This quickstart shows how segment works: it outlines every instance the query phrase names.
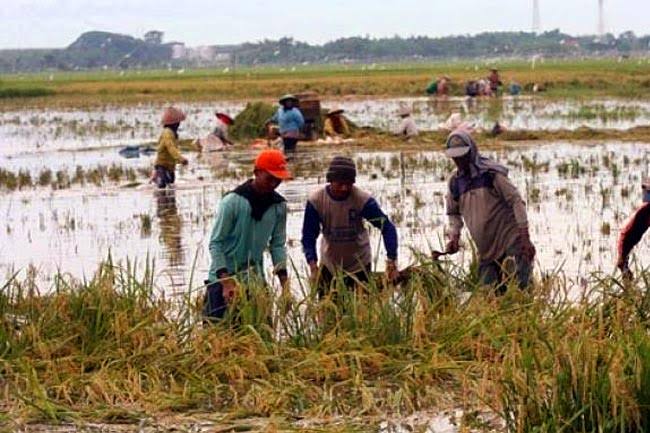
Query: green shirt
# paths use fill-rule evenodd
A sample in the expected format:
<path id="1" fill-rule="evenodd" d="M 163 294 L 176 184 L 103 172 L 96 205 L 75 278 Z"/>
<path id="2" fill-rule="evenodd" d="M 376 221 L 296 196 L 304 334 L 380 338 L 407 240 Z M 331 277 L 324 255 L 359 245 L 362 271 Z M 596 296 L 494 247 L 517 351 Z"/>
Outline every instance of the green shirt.
<path id="1" fill-rule="evenodd" d="M 247 199 L 236 193 L 229 193 L 220 201 L 215 222 L 209 244 L 209 249 L 212 259 L 208 278 L 211 283 L 217 279 L 217 270 L 226 269 L 231 275 L 253 267 L 259 276 L 263 278 L 263 251 L 268 248 L 270 252 L 275 271 L 286 270 L 286 232 L 287 210 L 286 202 L 272 204 L 263 215 L 260 221 L 256 221 L 251 214 L 251 207 Z"/>

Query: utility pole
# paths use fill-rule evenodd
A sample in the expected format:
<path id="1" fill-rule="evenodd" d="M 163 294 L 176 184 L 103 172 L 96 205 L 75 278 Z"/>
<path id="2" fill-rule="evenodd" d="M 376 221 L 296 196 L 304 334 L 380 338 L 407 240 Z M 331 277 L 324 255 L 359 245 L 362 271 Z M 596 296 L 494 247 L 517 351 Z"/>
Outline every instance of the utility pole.
<path id="1" fill-rule="evenodd" d="M 539 0 L 533 0 L 533 16 L 532 29 L 533 33 L 538 34 L 541 32 L 541 22 L 539 4 Z"/>
<path id="2" fill-rule="evenodd" d="M 601 39 L 604 37 L 605 33 L 605 27 L 604 6 L 604 0 L 598 0 L 598 5 L 599 9 L 598 14 L 598 25 L 597 32 L 598 30 L 598 35 Z"/>

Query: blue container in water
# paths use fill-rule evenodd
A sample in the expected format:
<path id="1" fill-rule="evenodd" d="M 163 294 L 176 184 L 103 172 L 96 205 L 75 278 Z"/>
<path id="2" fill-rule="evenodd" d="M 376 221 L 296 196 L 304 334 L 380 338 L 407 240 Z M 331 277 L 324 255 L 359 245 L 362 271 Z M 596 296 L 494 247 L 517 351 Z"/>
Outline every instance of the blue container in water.
<path id="1" fill-rule="evenodd" d="M 140 154 L 140 150 L 138 145 L 129 145 L 131 146 L 126 146 L 118 151 L 119 155 L 123 157 L 128 159 L 135 158 L 139 158 Z"/>

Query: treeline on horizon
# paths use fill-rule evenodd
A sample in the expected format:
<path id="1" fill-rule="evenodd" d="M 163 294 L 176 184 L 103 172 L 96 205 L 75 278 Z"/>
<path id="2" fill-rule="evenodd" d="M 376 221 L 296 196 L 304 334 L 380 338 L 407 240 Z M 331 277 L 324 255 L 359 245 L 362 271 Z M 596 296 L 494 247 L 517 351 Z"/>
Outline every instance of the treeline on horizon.
<path id="1" fill-rule="evenodd" d="M 130 36 L 96 31 L 84 33 L 71 45 L 62 49 L 14 50 L 0 50 L 0 73 L 32 72 L 50 70 L 127 69 L 168 67 L 204 67 L 233 64 L 249 66 L 257 65 L 358 63 L 363 62 L 417 61 L 454 59 L 503 57 L 512 58 L 540 55 L 553 57 L 608 56 L 624 56 L 649 53 L 650 47 L 650 35 L 638 36 L 630 31 L 618 35 L 608 34 L 602 37 L 590 36 L 573 36 L 555 30 L 538 34 L 527 32 L 488 32 L 475 35 L 453 36 L 434 38 L 423 36 L 381 38 L 361 37 L 342 38 L 320 45 L 301 42 L 289 37 L 227 46 L 213 45 L 215 53 L 226 53 L 213 61 L 203 58 L 172 59 L 174 42 L 155 44 Z"/>

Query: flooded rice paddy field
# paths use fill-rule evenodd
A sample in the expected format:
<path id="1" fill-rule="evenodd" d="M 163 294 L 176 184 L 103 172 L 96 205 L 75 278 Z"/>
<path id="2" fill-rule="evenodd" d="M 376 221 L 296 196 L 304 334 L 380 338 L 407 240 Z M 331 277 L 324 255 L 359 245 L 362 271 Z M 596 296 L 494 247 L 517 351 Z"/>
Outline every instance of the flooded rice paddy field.
<path id="1" fill-rule="evenodd" d="M 321 103 L 326 108 L 336 106 L 344 108 L 351 120 L 359 125 L 390 129 L 397 127 L 399 120 L 395 114 L 401 106 L 412 108 L 415 121 L 422 130 L 434 130 L 454 112 L 461 112 L 467 120 L 478 127 L 491 128 L 496 119 L 511 129 L 541 130 L 574 129 L 585 126 L 593 128 L 625 129 L 650 123 L 650 101 L 613 99 L 556 101 L 527 97 L 470 100 L 463 98 L 451 98 L 444 100 L 423 97 L 376 99 L 325 100 Z M 162 105 L 143 104 L 134 106 L 108 106 L 83 110 L 54 110 L 47 108 L 17 110 L 0 112 L 0 156 L 7 157 L 52 151 L 106 148 L 153 141 L 157 137 L 159 117 Z M 188 120 L 182 124 L 181 135 L 185 137 L 202 137 L 212 129 L 214 120 L 213 112 L 218 109 L 234 116 L 244 108 L 244 102 L 216 101 L 212 103 L 177 104 L 188 113 Z"/>
<path id="2" fill-rule="evenodd" d="M 217 154 L 208 159 L 190 154 L 190 165 L 178 171 L 177 190 L 159 193 L 143 178 L 153 162 L 152 156 L 128 160 L 119 158 L 114 148 L 78 152 L 46 152 L 39 155 L 27 154 L 2 159 L 2 165 L 38 171 L 48 167 L 66 170 L 74 177 L 75 166 L 113 165 L 137 172 L 137 182 L 131 182 L 125 177 L 98 187 L 91 182 L 73 184 L 67 189 L 55 190 L 49 186 L 35 186 L 1 193 L 0 209 L 4 223 L 0 230 L 0 273 L 6 275 L 15 270 L 35 269 L 47 281 L 57 270 L 79 277 L 92 275 L 98 264 L 110 254 L 114 261 L 126 264 L 127 260 L 154 261 L 158 286 L 169 291 L 200 286 L 209 266 L 208 241 L 217 205 L 223 195 L 249 176 L 254 151 L 248 150 Z M 610 271 L 614 268 L 616 236 L 625 219 L 639 202 L 641 178 L 649 173 L 650 146 L 642 143 L 593 143 L 588 145 L 555 142 L 533 147 L 519 147 L 486 153 L 511 168 L 510 176 L 528 202 L 531 236 L 537 247 L 537 273 L 562 271 L 580 285 L 580 277 L 594 271 Z M 358 185 L 371 191 L 399 228 L 401 265 L 405 266 L 414 259 L 416 252 L 442 248 L 444 241 L 446 180 L 452 170 L 451 162 L 439 150 L 399 151 L 373 151 L 349 149 L 359 168 Z M 303 206 L 310 191 L 323 182 L 327 162 L 337 149 L 327 150 L 301 149 L 291 163 L 297 179 L 279 187 L 289 204 L 288 235 L 290 257 L 299 273 L 305 268 L 300 245 Z M 372 229 L 372 248 L 380 251 L 376 264 L 379 271 L 383 266 L 383 248 L 377 231 Z M 458 263 L 470 261 L 471 247 L 466 241 L 465 247 L 453 260 Z M 636 251 L 637 257 L 648 257 L 650 242 L 644 240 Z"/>

